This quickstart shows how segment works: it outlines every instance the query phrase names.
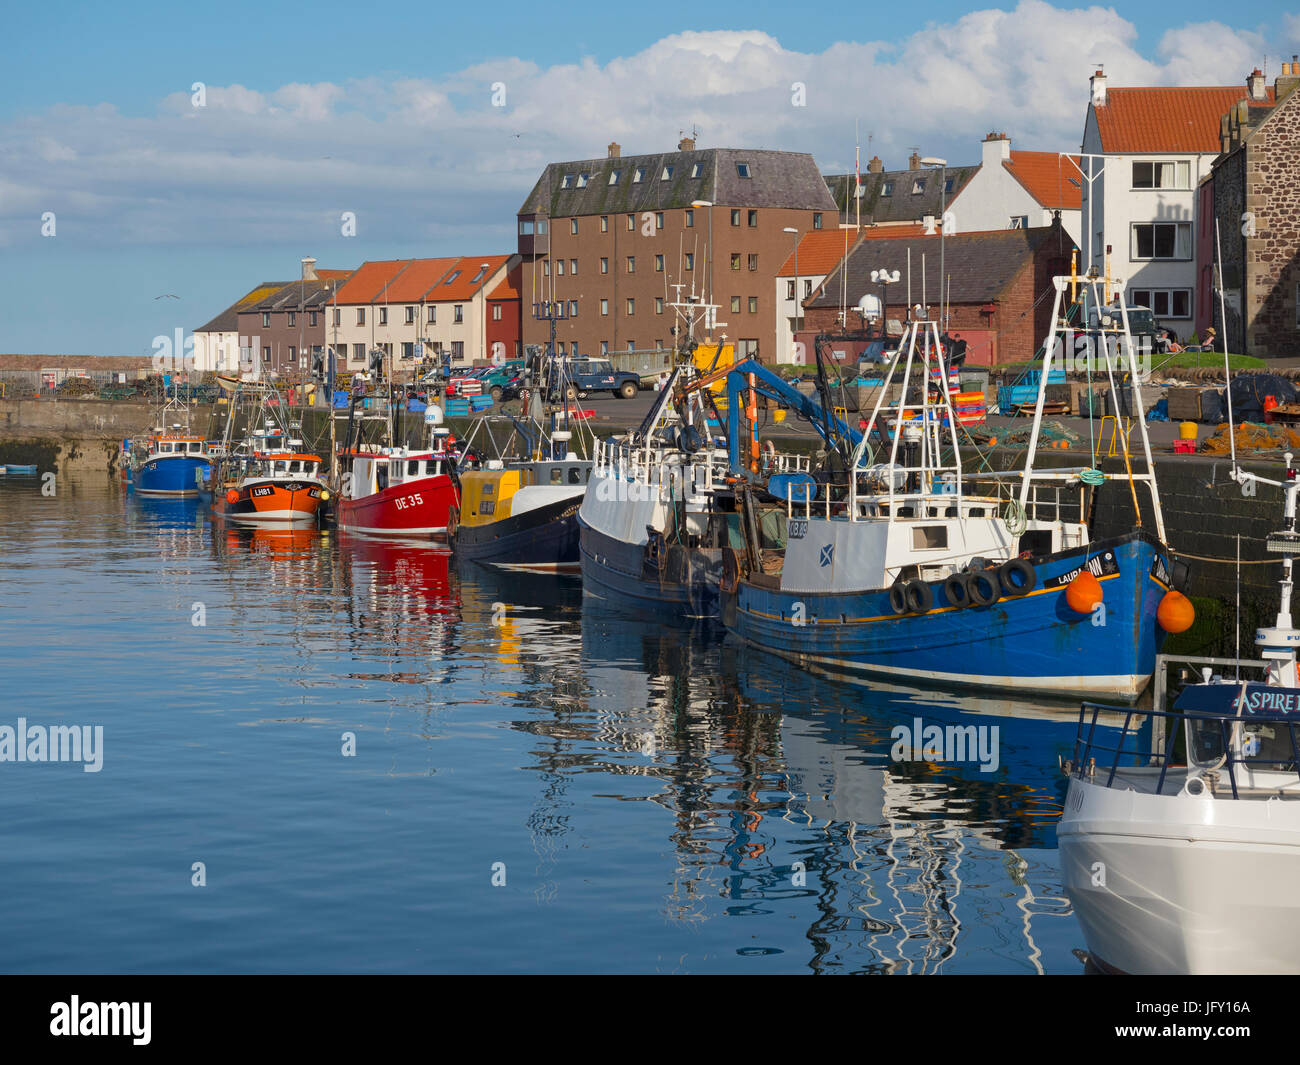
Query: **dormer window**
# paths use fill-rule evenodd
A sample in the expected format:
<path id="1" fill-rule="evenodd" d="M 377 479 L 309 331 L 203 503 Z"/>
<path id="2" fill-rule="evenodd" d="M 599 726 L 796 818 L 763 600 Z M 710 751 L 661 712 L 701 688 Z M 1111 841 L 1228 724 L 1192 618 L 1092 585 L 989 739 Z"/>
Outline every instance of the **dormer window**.
<path id="1" fill-rule="evenodd" d="M 568 189 L 572 187 L 574 182 L 574 175 L 566 174 L 563 178 L 561 184 L 561 189 Z"/>
<path id="2" fill-rule="evenodd" d="M 621 170 L 616 169 L 611 171 L 608 181 L 608 185 L 612 186 L 618 184 L 621 176 Z"/>
<path id="3" fill-rule="evenodd" d="M 590 174 L 585 172 L 578 175 L 577 188 L 584 188 L 588 185 Z"/>
<path id="4" fill-rule="evenodd" d="M 745 179 L 749 179 L 751 176 L 750 167 L 748 163 L 744 162 L 736 163 L 738 177 Z"/>
<path id="5" fill-rule="evenodd" d="M 701 177 L 703 172 L 703 163 L 697 162 L 692 165 L 690 176 L 693 179 Z"/>
<path id="6" fill-rule="evenodd" d="M 924 178 L 918 178 L 913 181 L 912 194 L 915 195 L 923 193 L 925 189 L 926 182 Z"/>
<path id="7" fill-rule="evenodd" d="M 883 183 L 881 194 L 883 197 L 892 196 L 894 185 L 893 181 L 887 181 Z M 857 191 L 860 198 L 863 189 L 860 186 Z"/>
<path id="8" fill-rule="evenodd" d="M 635 167 L 633 175 L 633 183 L 641 183 L 644 177 L 646 171 L 646 167 Z"/>
<path id="9" fill-rule="evenodd" d="M 665 181 L 667 180 L 671 180 L 674 172 L 674 167 L 671 165 L 665 165 L 662 170 L 661 175 L 661 180 Z"/>

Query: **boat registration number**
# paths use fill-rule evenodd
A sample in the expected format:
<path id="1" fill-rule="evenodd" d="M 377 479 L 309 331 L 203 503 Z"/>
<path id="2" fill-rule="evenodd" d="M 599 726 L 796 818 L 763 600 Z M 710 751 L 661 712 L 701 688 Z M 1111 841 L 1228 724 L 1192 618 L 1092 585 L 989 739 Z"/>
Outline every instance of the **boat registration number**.
<path id="1" fill-rule="evenodd" d="M 788 539 L 803 539 L 807 534 L 809 524 L 807 519 L 791 519 L 788 524 Z"/>
<path id="2" fill-rule="evenodd" d="M 400 497 L 395 500 L 395 506 L 399 509 L 408 509 L 413 508 L 422 504 L 422 498 L 420 493 L 415 493 L 404 497 Z"/>
<path id="3" fill-rule="evenodd" d="M 1098 578 L 1115 575 L 1120 572 L 1118 563 L 1112 551 L 1088 559 L 1085 567 L 1092 572 Z M 1043 583 L 1045 587 L 1061 587 L 1069 584 L 1081 571 L 1083 567 L 1079 567 L 1054 578 L 1050 578 Z"/>
<path id="4" fill-rule="evenodd" d="M 275 490 L 273 486 L 258 486 L 250 489 L 250 495 L 254 497 L 265 497 L 273 495 Z"/>

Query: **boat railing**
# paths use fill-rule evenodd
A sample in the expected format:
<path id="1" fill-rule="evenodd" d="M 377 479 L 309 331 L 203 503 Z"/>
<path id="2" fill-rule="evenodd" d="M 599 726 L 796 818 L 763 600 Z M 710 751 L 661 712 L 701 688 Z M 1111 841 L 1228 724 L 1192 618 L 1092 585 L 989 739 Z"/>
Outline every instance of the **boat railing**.
<path id="1" fill-rule="evenodd" d="M 1225 775 L 1232 799 L 1240 799 L 1245 791 L 1258 792 L 1255 774 L 1282 775 L 1290 791 L 1300 792 L 1291 785 L 1300 785 L 1300 719 L 1294 715 L 1242 716 L 1235 712 L 1171 711 L 1123 708 L 1084 701 L 1080 709 L 1071 758 L 1061 766 L 1067 775 L 1093 784 L 1104 778 L 1104 787 L 1115 788 L 1117 776 L 1122 787 L 1150 794 L 1201 793 L 1190 783 L 1197 778 L 1213 795 Z M 1102 716 L 1111 717 L 1121 713 L 1125 716 L 1117 738 L 1111 742 L 1107 726 L 1100 723 Z M 1274 782 L 1268 789 L 1268 797 L 1276 797 L 1280 790 Z"/>

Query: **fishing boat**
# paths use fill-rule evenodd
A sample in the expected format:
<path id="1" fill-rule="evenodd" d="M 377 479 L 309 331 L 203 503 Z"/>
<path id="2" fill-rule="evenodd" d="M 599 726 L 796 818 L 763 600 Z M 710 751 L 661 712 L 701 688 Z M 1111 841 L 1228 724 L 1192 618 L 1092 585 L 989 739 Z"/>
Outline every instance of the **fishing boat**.
<path id="1" fill-rule="evenodd" d="M 917 307 L 862 434 L 838 431 L 846 477 L 787 507 L 784 549 L 772 550 L 749 532 L 756 523 L 744 520 L 745 543 L 726 552 L 723 586 L 723 624 L 741 639 L 802 664 L 934 684 L 1075 696 L 1084 693 L 1132 702 L 1148 684 L 1166 631 L 1159 620 L 1161 603 L 1173 594 L 1186 569 L 1172 566 L 1144 421 L 1141 425 L 1142 465 L 1125 450 L 1125 476 L 1135 503 L 1135 528 L 1114 538 L 1094 539 L 1087 524 L 1092 492 L 1106 477 L 1095 469 L 1036 469 L 1034 461 L 1053 351 L 1065 351 L 1064 296 L 1102 282 L 1075 276 L 1055 278 L 1055 303 L 1024 470 L 972 474 L 963 468 L 962 433 L 948 376 L 943 370 L 940 326 Z M 1119 343 L 1106 347 L 1106 368 L 1118 404 L 1117 359 L 1127 356 L 1135 410 L 1143 410 L 1133 340 L 1125 318 L 1113 327 Z M 743 364 L 734 368 L 728 392 L 741 390 L 756 368 Z M 1155 528 L 1146 525 L 1136 495 L 1142 488 Z M 1107 277 L 1106 285 L 1122 290 L 1123 282 Z"/>
<path id="2" fill-rule="evenodd" d="M 1072 757 L 1063 766 L 1070 783 L 1057 833 L 1066 888 L 1082 928 L 1092 964 L 1100 970 L 1148 974 L 1300 973 L 1300 907 L 1294 891 L 1300 875 L 1300 686 L 1296 658 L 1300 640 L 1291 612 L 1293 558 L 1300 553 L 1296 517 L 1297 471 L 1288 452 L 1284 482 L 1233 469 L 1236 481 L 1280 486 L 1284 493 L 1284 528 L 1267 539 L 1266 549 L 1281 556 L 1280 605 L 1274 624 L 1256 630 L 1263 682 L 1218 675 L 1205 666 L 1200 682 L 1183 687 L 1170 710 L 1128 711 L 1119 741 L 1105 742 L 1097 735 L 1095 719 L 1112 708 L 1086 703 L 1081 707 Z"/>
<path id="3" fill-rule="evenodd" d="M 140 439 L 123 441 L 122 476 L 129 489 L 142 496 L 192 497 L 200 494 L 211 474 L 211 457 L 204 437 L 191 431 L 189 402 L 180 399 L 178 377 L 172 377 L 172 393 L 156 414 L 156 426 Z"/>
<path id="4" fill-rule="evenodd" d="M 38 467 L 34 464 L 19 464 L 9 463 L 0 468 L 0 472 L 13 475 L 36 475 Z"/>

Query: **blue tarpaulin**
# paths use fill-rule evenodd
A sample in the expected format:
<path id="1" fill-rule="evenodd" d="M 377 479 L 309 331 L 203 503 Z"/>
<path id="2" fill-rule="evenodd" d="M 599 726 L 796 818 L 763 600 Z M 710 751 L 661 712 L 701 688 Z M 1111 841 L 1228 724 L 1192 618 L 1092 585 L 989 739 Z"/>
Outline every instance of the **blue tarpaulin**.
<path id="1" fill-rule="evenodd" d="M 1169 421 L 1168 407 L 1168 400 L 1162 397 L 1148 412 L 1146 417 L 1148 422 L 1165 422 Z"/>

